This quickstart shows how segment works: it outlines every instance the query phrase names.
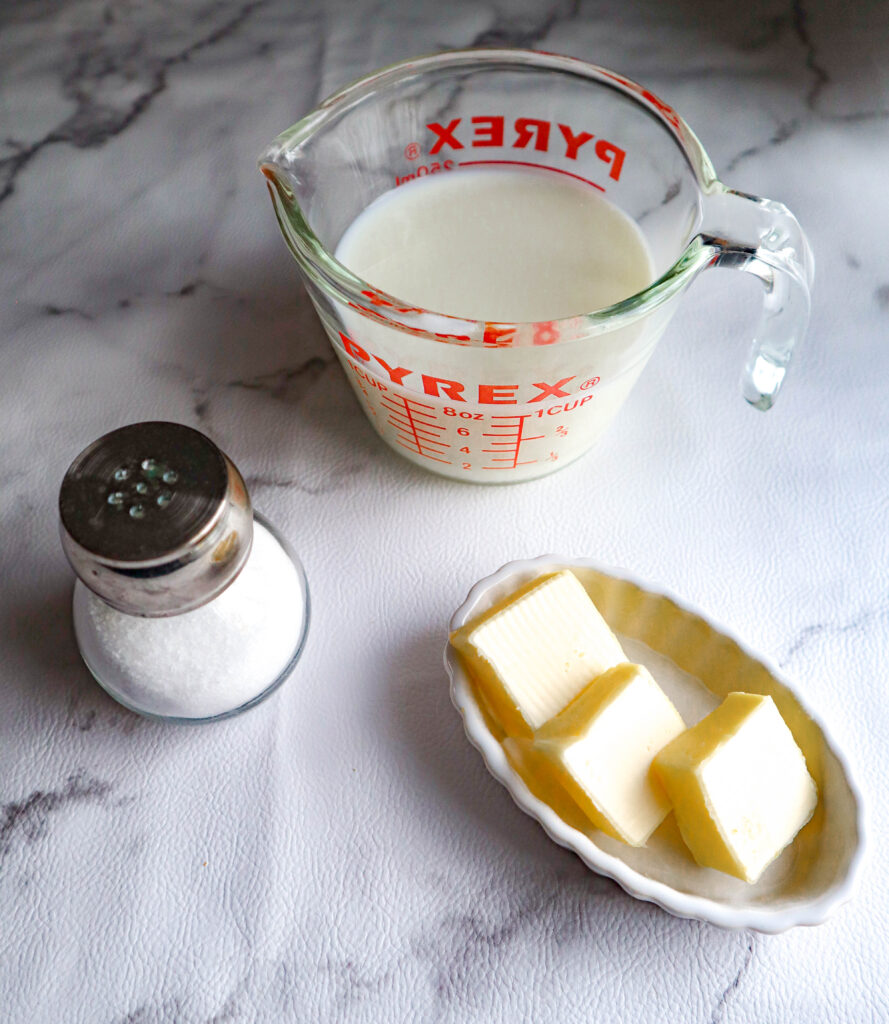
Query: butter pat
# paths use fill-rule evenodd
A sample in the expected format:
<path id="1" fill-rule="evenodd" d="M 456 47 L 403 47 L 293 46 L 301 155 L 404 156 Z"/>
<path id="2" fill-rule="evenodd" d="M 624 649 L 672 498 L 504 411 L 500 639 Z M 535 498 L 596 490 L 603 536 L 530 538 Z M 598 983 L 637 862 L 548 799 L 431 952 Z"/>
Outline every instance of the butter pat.
<path id="1" fill-rule="evenodd" d="M 667 746 L 656 756 L 653 767 L 671 799 L 681 834 L 697 862 L 754 883 L 812 816 L 818 795 L 803 756 L 771 698 L 752 694 L 730 693 L 716 710 Z"/>
<path id="2" fill-rule="evenodd" d="M 651 777 L 651 762 L 660 749 L 684 731 L 685 724 L 675 708 L 644 666 L 624 663 L 601 674 L 553 720 L 543 726 L 535 736 L 535 746 L 548 757 L 563 785 L 596 828 L 634 847 L 643 845 L 670 811 L 670 804 L 659 783 Z"/>
<path id="3" fill-rule="evenodd" d="M 595 676 L 626 659 L 623 650 L 578 579 L 568 570 L 537 579 L 452 635 L 451 642 L 460 651 L 493 712 L 509 735 L 528 735 L 563 709 Z"/>

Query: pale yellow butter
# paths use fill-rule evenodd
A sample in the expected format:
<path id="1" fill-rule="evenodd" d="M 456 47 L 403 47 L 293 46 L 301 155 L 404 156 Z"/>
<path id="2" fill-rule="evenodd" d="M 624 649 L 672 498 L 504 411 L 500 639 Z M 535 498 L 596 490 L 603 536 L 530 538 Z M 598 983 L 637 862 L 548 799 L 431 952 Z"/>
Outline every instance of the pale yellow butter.
<path id="1" fill-rule="evenodd" d="M 577 578 L 568 570 L 537 579 L 450 636 L 507 734 L 528 735 L 563 709 L 595 676 L 626 659 L 623 649 Z"/>
<path id="2" fill-rule="evenodd" d="M 547 756 L 562 784 L 591 821 L 603 831 L 632 846 L 642 846 L 670 811 L 670 804 L 660 784 L 650 774 L 652 759 L 664 745 L 683 732 L 686 726 L 675 708 L 644 666 L 624 663 L 601 674 L 556 717 L 541 727 L 535 735 L 535 746 Z"/>
<path id="3" fill-rule="evenodd" d="M 655 758 L 653 768 L 671 800 L 682 836 L 697 862 L 754 883 L 811 817 L 817 802 L 817 791 L 799 748 L 770 697 L 743 693 L 730 693 L 716 710 L 668 745 Z"/>

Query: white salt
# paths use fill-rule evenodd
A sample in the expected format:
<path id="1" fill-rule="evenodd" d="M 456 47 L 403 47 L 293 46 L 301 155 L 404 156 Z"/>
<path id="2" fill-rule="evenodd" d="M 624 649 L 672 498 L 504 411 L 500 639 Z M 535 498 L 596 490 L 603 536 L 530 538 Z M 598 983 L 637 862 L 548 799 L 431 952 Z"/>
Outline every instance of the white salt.
<path id="1" fill-rule="evenodd" d="M 115 610 L 78 582 L 74 602 L 75 627 L 84 658 L 94 675 L 110 693 L 132 708 L 165 717 L 208 718 L 236 709 L 267 689 L 282 673 L 300 645 L 305 626 L 306 604 L 301 575 L 281 544 L 261 523 L 255 521 L 252 550 L 244 567 L 231 585 L 211 602 L 190 612 L 164 618 L 140 618 Z"/>

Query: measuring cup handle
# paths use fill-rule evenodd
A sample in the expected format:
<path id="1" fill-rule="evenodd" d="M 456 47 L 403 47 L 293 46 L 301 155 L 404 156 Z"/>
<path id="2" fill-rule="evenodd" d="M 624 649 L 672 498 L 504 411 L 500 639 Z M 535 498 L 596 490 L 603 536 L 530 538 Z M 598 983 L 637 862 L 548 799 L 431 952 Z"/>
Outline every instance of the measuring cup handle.
<path id="1" fill-rule="evenodd" d="M 713 252 L 709 265 L 743 270 L 758 277 L 765 289 L 762 314 L 742 374 L 742 392 L 747 402 L 762 410 L 768 410 L 775 401 L 795 346 L 805 333 L 810 312 L 810 289 L 814 272 L 814 261 L 806 238 L 796 218 L 782 203 L 738 192 L 717 184 L 716 189 L 705 198 L 702 240 Z"/>

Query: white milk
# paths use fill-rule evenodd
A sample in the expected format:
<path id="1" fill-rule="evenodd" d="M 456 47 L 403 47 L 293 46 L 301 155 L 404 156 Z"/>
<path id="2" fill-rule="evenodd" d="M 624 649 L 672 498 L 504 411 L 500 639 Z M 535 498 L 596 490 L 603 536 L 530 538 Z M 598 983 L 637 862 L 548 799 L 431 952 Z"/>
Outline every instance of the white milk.
<path id="1" fill-rule="evenodd" d="M 590 332 L 582 314 L 608 306 L 645 288 L 653 279 L 653 262 L 639 227 L 591 186 L 555 172 L 516 169 L 458 169 L 404 183 L 377 199 L 345 230 L 335 257 L 370 285 L 402 300 L 406 306 L 483 322 L 471 336 L 472 345 L 432 341 L 393 329 L 353 312 L 346 315 L 348 335 L 332 339 L 350 380 L 378 432 L 401 453 L 427 468 L 455 478 L 487 482 L 514 481 L 542 475 L 582 454 L 601 433 L 631 388 L 662 331 L 662 316 L 578 342 L 570 337 Z M 429 329 L 445 334 L 467 328 L 440 316 L 428 316 Z M 501 324 L 520 324 L 511 335 Z"/>
<path id="2" fill-rule="evenodd" d="M 409 182 L 387 193 L 368 207 L 346 231 L 335 253 L 338 260 L 373 286 L 425 309 L 476 320 L 506 322 L 549 321 L 595 311 L 641 291 L 653 281 L 652 261 L 645 241 L 636 224 L 591 187 L 560 174 L 517 169 L 489 169 L 441 173 Z"/>

